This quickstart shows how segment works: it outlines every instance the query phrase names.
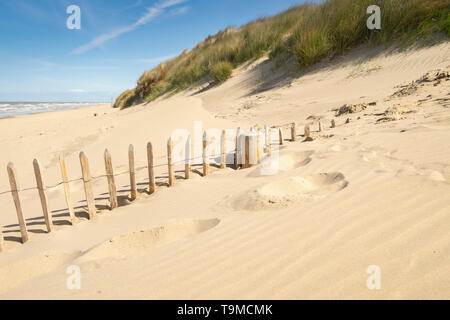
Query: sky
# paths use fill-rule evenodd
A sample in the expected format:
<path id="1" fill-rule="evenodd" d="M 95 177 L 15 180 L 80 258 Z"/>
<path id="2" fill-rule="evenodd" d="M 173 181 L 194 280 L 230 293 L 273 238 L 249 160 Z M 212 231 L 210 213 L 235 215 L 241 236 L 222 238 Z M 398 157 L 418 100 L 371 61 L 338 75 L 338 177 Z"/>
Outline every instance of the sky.
<path id="1" fill-rule="evenodd" d="M 145 70 L 151 69 L 159 63 L 179 54 L 185 49 L 191 49 L 199 42 L 211 35 L 229 26 L 240 26 L 254 19 L 278 13 L 303 2 L 302 0 L 113 0 L 0 0 L 0 101 L 110 102 L 126 89 L 134 88 L 138 79 Z M 71 4 L 80 8 L 80 29 L 69 29 L 66 22 L 76 22 L 71 17 L 74 11 L 66 11 Z"/>

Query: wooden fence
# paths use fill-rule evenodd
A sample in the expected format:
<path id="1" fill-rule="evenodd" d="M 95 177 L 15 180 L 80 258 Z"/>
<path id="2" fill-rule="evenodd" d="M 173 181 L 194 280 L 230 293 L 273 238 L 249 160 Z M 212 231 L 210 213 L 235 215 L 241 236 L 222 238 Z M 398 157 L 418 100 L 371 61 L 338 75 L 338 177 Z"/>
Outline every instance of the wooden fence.
<path id="1" fill-rule="evenodd" d="M 84 152 L 80 152 L 79 157 L 82 174 L 81 178 L 69 180 L 65 159 L 60 156 L 59 161 L 62 181 L 53 186 L 46 186 L 41 166 L 38 160 L 34 158 L 33 165 L 36 182 L 36 187 L 20 189 L 18 182 L 16 169 L 11 161 L 7 166 L 7 170 L 11 189 L 0 193 L 1 194 L 11 193 L 15 207 L 21 235 L 21 243 L 28 242 L 29 237 L 20 199 L 20 192 L 32 190 L 37 190 L 39 196 L 46 227 L 48 233 L 52 232 L 53 228 L 52 216 L 48 203 L 47 191 L 62 185 L 70 221 L 73 226 L 76 222 L 75 213 L 69 184 L 76 181 L 83 181 L 88 218 L 93 219 L 96 213 L 95 199 L 92 184 L 93 180 L 106 177 L 108 186 L 110 210 L 116 209 L 119 205 L 115 179 L 118 175 L 129 174 L 130 184 L 130 192 L 129 201 L 137 200 L 137 190 L 136 171 L 148 168 L 148 193 L 153 194 L 156 190 L 154 168 L 166 165 L 154 165 L 153 144 L 149 142 L 147 146 L 147 166 L 135 169 L 135 159 L 134 146 L 130 145 L 128 150 L 129 170 L 114 174 L 112 158 L 108 150 L 104 151 L 105 174 L 100 176 L 92 177 L 90 170 L 88 158 Z M 249 168 L 261 162 L 264 151 L 268 156 L 271 152 L 272 146 L 272 129 L 265 125 L 264 130 L 264 140 L 259 136 L 252 127 L 247 134 L 238 127 L 234 141 L 234 150 L 226 153 L 226 130 L 221 131 L 220 154 L 214 155 L 208 155 L 206 151 L 209 144 L 208 136 L 205 130 L 203 137 L 203 150 L 202 154 L 203 164 L 203 177 L 207 176 L 210 171 L 210 159 L 220 157 L 220 169 L 226 168 L 227 162 L 227 154 L 234 154 L 234 169 Z M 191 161 L 197 159 L 191 157 L 190 137 L 188 137 L 185 148 L 185 160 L 173 162 L 173 139 L 168 139 L 167 148 L 168 186 L 171 187 L 175 185 L 174 165 L 185 162 L 185 180 L 190 179 L 191 167 Z M 291 123 L 291 141 L 297 141 L 296 123 Z M 284 142 L 282 127 L 278 128 L 278 144 L 283 146 Z M 310 136 L 310 127 L 306 124 L 303 138 L 313 140 Z M 0 252 L 4 250 L 4 242 L 2 230 L 0 225 Z M 322 132 L 322 124 L 318 122 L 318 132 Z M 335 128 L 335 123 L 332 119 L 331 127 Z"/>

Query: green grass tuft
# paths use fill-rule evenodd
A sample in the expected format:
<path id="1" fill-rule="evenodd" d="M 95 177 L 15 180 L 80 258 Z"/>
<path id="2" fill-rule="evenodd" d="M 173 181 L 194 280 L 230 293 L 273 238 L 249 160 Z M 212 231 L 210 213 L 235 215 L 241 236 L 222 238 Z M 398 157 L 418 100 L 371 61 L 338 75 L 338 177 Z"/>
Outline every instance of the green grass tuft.
<path id="1" fill-rule="evenodd" d="M 231 77 L 233 70 L 233 66 L 230 62 L 226 61 L 222 61 L 217 63 L 212 67 L 211 72 L 211 77 L 218 83 L 222 83 L 229 79 Z"/>

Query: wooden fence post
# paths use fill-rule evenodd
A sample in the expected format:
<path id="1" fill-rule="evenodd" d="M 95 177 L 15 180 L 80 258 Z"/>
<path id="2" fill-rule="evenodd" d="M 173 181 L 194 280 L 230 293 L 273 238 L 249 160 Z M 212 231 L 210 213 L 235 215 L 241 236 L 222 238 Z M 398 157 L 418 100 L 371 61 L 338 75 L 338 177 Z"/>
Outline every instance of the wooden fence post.
<path id="1" fill-rule="evenodd" d="M 72 225 L 74 225 L 76 220 L 75 219 L 75 215 L 74 211 L 72 198 L 71 195 L 69 182 L 66 164 L 64 158 L 60 155 L 59 160 L 60 166 L 63 183 L 65 194 L 66 203 L 68 207 L 69 214 Z"/>
<path id="2" fill-rule="evenodd" d="M 129 146 L 128 153 L 129 162 L 130 182 L 130 200 L 132 201 L 136 200 L 137 196 L 136 174 L 135 169 L 135 158 L 134 147 L 131 143 Z"/>
<path id="3" fill-rule="evenodd" d="M 260 163 L 260 158 L 262 153 L 261 150 L 261 138 L 259 134 L 259 132 L 256 137 L 256 161 L 259 165 Z"/>
<path id="4" fill-rule="evenodd" d="M 265 142 L 267 154 L 270 154 L 271 152 L 271 128 L 269 126 L 265 125 Z"/>
<path id="5" fill-rule="evenodd" d="M 333 120 L 335 119 L 331 120 L 331 128 L 335 128 L 335 120 Z"/>
<path id="6" fill-rule="evenodd" d="M 240 141 L 239 136 L 240 138 L 240 128 L 238 128 L 236 133 L 235 146 L 235 148 L 234 163 L 236 171 L 239 167 L 240 163 L 239 162 L 241 154 Z"/>
<path id="7" fill-rule="evenodd" d="M 279 145 L 283 145 L 284 141 L 283 140 L 283 135 L 282 130 L 283 129 L 279 128 Z"/>
<path id="8" fill-rule="evenodd" d="M 174 169 L 172 161 L 172 157 L 173 143 L 171 138 L 170 137 L 167 143 L 167 149 L 168 167 L 168 181 L 169 187 L 172 187 L 173 186 L 175 182 L 174 175 Z"/>
<path id="9" fill-rule="evenodd" d="M 291 141 L 296 141 L 296 126 L 295 122 L 291 124 Z"/>
<path id="10" fill-rule="evenodd" d="M 155 179 L 153 164 L 154 163 L 153 156 L 153 149 L 152 144 L 150 141 L 147 145 L 147 152 L 148 164 L 149 184 L 149 194 L 153 194 L 156 190 L 156 186 Z"/>
<path id="11" fill-rule="evenodd" d="M 304 130 L 304 136 L 305 138 L 309 138 L 310 136 L 310 127 L 307 123 L 307 125 L 305 125 Z"/>
<path id="12" fill-rule="evenodd" d="M 185 146 L 185 178 L 186 180 L 190 179 L 191 165 L 191 142 L 191 137 L 190 134 L 187 138 Z"/>
<path id="13" fill-rule="evenodd" d="M 226 131 L 224 130 L 222 131 L 221 140 L 221 169 L 227 168 L 226 167 L 227 154 L 226 151 Z"/>
<path id="14" fill-rule="evenodd" d="M 208 143 L 207 138 L 207 134 L 205 130 L 203 137 L 203 176 L 207 176 L 209 172 L 209 158 L 207 154 L 206 154 Z"/>
<path id="15" fill-rule="evenodd" d="M 39 161 L 36 159 L 34 159 L 33 164 L 35 175 L 38 190 L 42 208 L 45 222 L 47 228 L 47 232 L 50 233 L 52 230 L 53 226 L 52 217 L 51 213 L 49 209 L 48 202 L 44 180 L 42 176 L 42 172 Z"/>
<path id="16" fill-rule="evenodd" d="M 253 167 L 254 165 L 258 164 L 258 141 L 259 134 L 254 132 L 249 137 L 249 167 Z"/>
<path id="17" fill-rule="evenodd" d="M 21 234 L 22 243 L 28 242 L 28 234 L 25 221 L 24 219 L 18 191 L 17 175 L 16 171 L 12 162 L 10 162 L 7 166 L 8 175 L 11 189 L 11 192 L 16 209 L 17 216 Z"/>
<path id="18" fill-rule="evenodd" d="M 118 207 L 117 191 L 115 181 L 111 156 L 108 150 L 106 149 L 105 148 L 104 157 L 105 165 L 105 169 L 107 177 L 108 186 L 110 197 L 110 210 L 112 210 Z"/>
<path id="19" fill-rule="evenodd" d="M 245 154 L 244 159 L 244 163 L 243 168 L 249 168 L 250 166 L 250 137 L 247 135 L 245 135 L 245 143 L 244 152 Z"/>
<path id="20" fill-rule="evenodd" d="M 88 159 L 84 152 L 80 152 L 79 156 L 82 172 L 82 177 L 84 185 L 86 200 L 88 209 L 88 213 L 89 219 L 91 219 L 95 216 L 96 210 L 93 191 L 92 186 L 91 179 L 91 175 L 89 166 Z"/>

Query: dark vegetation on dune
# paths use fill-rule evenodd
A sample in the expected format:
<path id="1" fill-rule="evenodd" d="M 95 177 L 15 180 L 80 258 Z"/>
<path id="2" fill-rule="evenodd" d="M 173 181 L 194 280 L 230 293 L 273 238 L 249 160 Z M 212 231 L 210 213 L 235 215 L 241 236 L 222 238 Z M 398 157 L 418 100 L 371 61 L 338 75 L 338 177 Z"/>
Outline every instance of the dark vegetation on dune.
<path id="1" fill-rule="evenodd" d="M 288 65 L 297 69 L 311 65 L 323 59 L 339 55 L 360 44 L 377 45 L 397 41 L 404 45 L 420 42 L 427 43 L 440 33 L 450 37 L 450 0 L 330 0 L 317 4 L 306 4 L 295 7 L 277 15 L 253 21 L 239 28 L 228 28 L 208 37 L 190 51 L 185 50 L 178 56 L 144 73 L 137 82 L 136 88 L 123 92 L 117 99 L 113 107 L 124 109 L 138 103 L 149 102 L 166 93 L 175 93 L 197 84 L 225 82 L 231 76 L 233 69 L 245 62 L 260 58 L 266 54 L 280 66 L 285 61 L 295 62 Z M 381 30 L 370 30 L 365 26 L 369 16 L 366 12 L 367 7 L 375 4 L 381 8 Z"/>

